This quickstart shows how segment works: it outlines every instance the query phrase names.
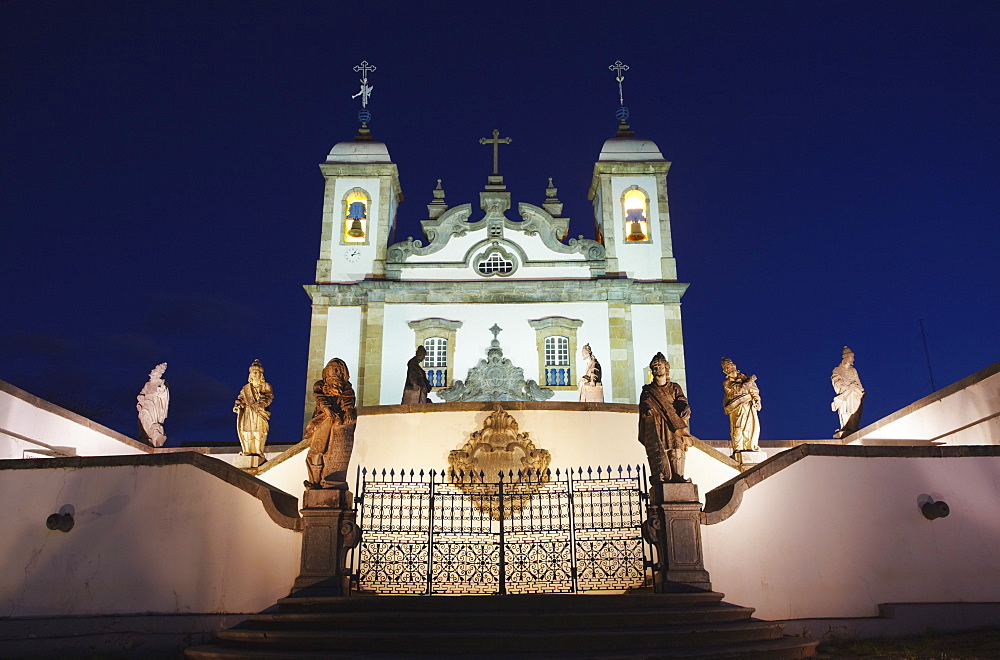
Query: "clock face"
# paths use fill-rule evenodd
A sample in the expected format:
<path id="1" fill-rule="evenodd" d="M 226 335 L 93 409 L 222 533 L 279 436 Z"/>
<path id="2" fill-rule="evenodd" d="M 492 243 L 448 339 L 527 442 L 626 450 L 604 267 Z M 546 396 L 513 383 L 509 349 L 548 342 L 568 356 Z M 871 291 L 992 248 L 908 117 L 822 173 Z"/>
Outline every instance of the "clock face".
<path id="1" fill-rule="evenodd" d="M 352 263 L 356 263 L 360 258 L 361 252 L 356 248 L 350 248 L 346 253 L 346 260 Z"/>

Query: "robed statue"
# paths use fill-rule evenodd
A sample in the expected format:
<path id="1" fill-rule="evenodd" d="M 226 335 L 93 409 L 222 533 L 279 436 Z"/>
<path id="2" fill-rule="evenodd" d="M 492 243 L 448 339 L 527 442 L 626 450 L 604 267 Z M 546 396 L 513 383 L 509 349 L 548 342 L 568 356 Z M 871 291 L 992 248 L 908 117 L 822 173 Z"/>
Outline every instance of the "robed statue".
<path id="1" fill-rule="evenodd" d="M 237 431 L 241 446 L 241 455 L 264 457 L 264 448 L 269 430 L 269 420 L 271 415 L 269 408 L 274 399 L 271 385 L 264 380 L 264 371 L 260 361 L 256 358 L 249 368 L 248 382 L 242 388 L 234 404 L 233 412 L 237 414 Z"/>
<path id="2" fill-rule="evenodd" d="M 431 391 L 431 386 L 427 378 L 426 373 L 421 364 L 425 358 L 427 352 L 425 347 L 421 345 L 416 350 L 415 354 L 407 363 L 407 369 L 406 380 L 402 396 L 401 404 L 416 404 L 431 403 L 427 395 Z"/>
<path id="3" fill-rule="evenodd" d="M 687 431 L 691 411 L 681 386 L 669 379 L 670 364 L 662 353 L 658 351 L 649 364 L 652 375 L 652 382 L 643 386 L 639 401 L 639 440 L 645 447 L 651 472 L 651 478 L 654 483 L 685 483 L 691 481 L 683 476 L 687 448 L 693 444 L 695 438 Z"/>
<path id="4" fill-rule="evenodd" d="M 728 358 L 722 358 L 721 365 L 725 375 L 723 383 L 724 395 L 723 405 L 725 414 L 729 415 L 731 440 L 734 452 L 751 451 L 759 451 L 758 443 L 760 432 L 758 412 L 761 408 L 760 392 L 756 382 L 756 375 L 749 376 L 739 371 L 735 364 Z"/>
<path id="5" fill-rule="evenodd" d="M 855 354 L 845 345 L 842 352 L 842 362 L 832 370 L 831 381 L 836 394 L 830 408 L 839 415 L 840 428 L 834 433 L 834 438 L 843 438 L 857 431 L 860 427 L 863 406 L 864 390 L 854 363 Z"/>
<path id="6" fill-rule="evenodd" d="M 602 372 L 600 363 L 593 355 L 589 342 L 583 346 L 581 350 L 581 355 L 585 361 L 586 366 L 578 384 L 578 401 L 583 402 L 604 402 L 604 396 L 602 380 Z"/>
<path id="7" fill-rule="evenodd" d="M 144 385 L 137 398 L 137 407 L 140 432 L 140 440 L 146 440 L 155 447 L 160 447 L 164 445 L 167 439 L 163 425 L 167 416 L 169 403 L 169 391 L 167 383 L 162 377 L 167 367 L 167 363 L 160 363 L 150 372 L 148 382 Z"/>
<path id="8" fill-rule="evenodd" d="M 306 460 L 309 479 L 303 483 L 307 489 L 347 488 L 347 471 L 353 447 L 357 413 L 355 393 L 349 379 L 349 371 L 345 361 L 333 357 L 324 368 L 321 379 L 314 384 L 313 393 L 316 403 L 315 410 L 304 431 L 304 439 L 310 442 Z"/>

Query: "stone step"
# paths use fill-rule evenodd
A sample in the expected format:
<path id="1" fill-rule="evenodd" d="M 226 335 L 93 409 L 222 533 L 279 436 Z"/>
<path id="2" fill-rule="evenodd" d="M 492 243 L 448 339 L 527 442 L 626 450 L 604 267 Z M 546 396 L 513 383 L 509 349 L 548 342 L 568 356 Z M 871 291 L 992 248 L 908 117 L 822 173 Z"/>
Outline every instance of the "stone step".
<path id="1" fill-rule="evenodd" d="M 538 609 L 534 607 L 520 611 L 455 611 L 443 616 L 440 611 L 385 610 L 371 611 L 338 611 L 326 612 L 304 611 L 285 611 L 252 615 L 239 627 L 252 629 L 273 628 L 285 630 L 320 629 L 361 630 L 383 630 L 388 620 L 396 631 L 421 630 L 459 631 L 474 629 L 482 631 L 497 630 L 555 630 L 593 627 L 614 628 L 637 628 L 692 623 L 744 620 L 752 616 L 754 609 L 719 603 L 681 607 L 610 608 L 608 602 L 603 609 L 588 609 L 572 611 Z"/>
<path id="2" fill-rule="evenodd" d="M 724 594 L 717 592 L 699 592 L 664 594 L 655 594 L 650 591 L 642 591 L 637 593 L 620 594 L 527 594 L 496 596 L 469 595 L 465 596 L 401 596 L 289 597 L 280 599 L 277 604 L 281 611 L 349 611 L 353 612 L 366 611 L 468 612 L 473 611 L 549 611 L 553 610 L 572 611 L 607 609 L 612 601 L 614 608 L 636 609 L 645 608 L 685 607 L 701 604 L 721 603 Z"/>
<path id="3" fill-rule="evenodd" d="M 481 653 L 500 653 L 561 652 L 574 649 L 582 651 L 612 651 L 626 647 L 634 649 L 658 649 L 685 646 L 716 646 L 782 638 L 782 625 L 763 621 L 744 621 L 664 626 L 653 629 L 626 629 L 585 627 L 551 631 L 530 630 L 482 631 L 477 629 L 451 632 L 432 629 L 420 632 L 396 630 L 391 618 L 387 617 L 384 632 L 336 630 L 301 630 L 236 628 L 220 631 L 217 636 L 225 643 L 265 648 L 298 649 L 328 649 L 342 651 L 404 653 L 415 649 L 439 653 L 460 653 L 475 650 Z"/>
<path id="4" fill-rule="evenodd" d="M 763 660 L 794 660 L 813 656 L 818 641 L 806 638 L 785 636 L 780 638 L 724 645 L 655 648 L 633 648 L 629 646 L 608 651 L 562 649 L 556 652 L 514 652 L 488 653 L 468 651 L 444 655 L 440 652 L 384 653 L 371 650 L 362 653 L 331 650 L 283 650 L 214 645 L 192 647 L 186 650 L 186 657 L 192 660 L 250 660 L 259 659 L 280 660 L 355 660 L 362 657 L 366 660 L 393 660 L 403 658 L 410 660 L 438 660 L 443 657 L 453 660 L 505 660 L 513 657 L 519 660 L 649 660 L 673 658 L 696 658 L 708 660 L 731 658 Z"/>

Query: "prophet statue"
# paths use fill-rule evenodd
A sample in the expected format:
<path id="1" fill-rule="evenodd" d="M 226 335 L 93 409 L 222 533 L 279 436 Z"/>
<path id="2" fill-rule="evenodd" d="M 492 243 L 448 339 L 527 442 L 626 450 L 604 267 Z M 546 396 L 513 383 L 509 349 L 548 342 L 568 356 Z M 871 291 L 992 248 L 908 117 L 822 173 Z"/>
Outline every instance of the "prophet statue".
<path id="1" fill-rule="evenodd" d="M 581 350 L 581 354 L 586 364 L 585 370 L 579 381 L 578 386 L 579 396 L 577 401 L 584 402 L 604 402 L 604 397 L 601 366 L 599 362 L 593 355 L 589 342 L 583 346 Z"/>
<path id="2" fill-rule="evenodd" d="M 751 451 L 759 451 L 758 443 L 760 432 L 758 412 L 761 408 L 761 403 L 759 389 L 756 383 L 756 375 L 748 376 L 741 372 L 729 358 L 722 358 L 721 365 L 725 375 L 723 383 L 724 395 L 724 412 L 730 417 L 730 433 L 734 452 Z"/>
<path id="3" fill-rule="evenodd" d="M 347 470 L 353 448 L 357 414 L 355 393 L 349 379 L 349 371 L 345 361 L 333 357 L 324 368 L 321 380 L 315 382 L 313 390 L 316 406 L 312 417 L 305 427 L 304 440 L 310 442 L 306 460 L 309 479 L 304 482 L 306 489 L 327 489 L 331 488 L 346 489 Z"/>
<path id="4" fill-rule="evenodd" d="M 167 363 L 160 363 L 150 372 L 148 382 L 144 385 L 137 398 L 137 407 L 140 430 L 140 440 L 147 441 L 155 447 L 162 447 L 167 440 L 163 425 L 167 416 L 169 403 L 169 391 L 167 383 L 162 377 L 167 367 Z"/>
<path id="5" fill-rule="evenodd" d="M 264 370 L 259 360 L 255 359 L 249 368 L 248 382 L 241 390 L 234 404 L 233 412 L 237 414 L 237 431 L 241 445 L 241 456 L 264 456 L 264 448 L 269 430 L 269 420 L 271 415 L 269 408 L 274 399 L 271 385 L 264 380 Z"/>
<path id="6" fill-rule="evenodd" d="M 860 427 L 863 406 L 864 390 L 854 363 L 855 353 L 845 346 L 842 352 L 842 362 L 832 370 L 831 381 L 836 394 L 830 408 L 839 415 L 840 428 L 834 433 L 834 438 L 843 438 L 857 431 Z"/>
<path id="7" fill-rule="evenodd" d="M 652 382 L 643 386 L 639 402 L 639 441 L 645 446 L 653 483 L 689 483 L 691 479 L 685 479 L 683 475 L 687 448 L 691 446 L 695 439 L 688 431 L 688 422 L 691 413 L 688 401 L 680 385 L 669 380 L 669 363 L 662 353 L 658 351 L 649 364 L 653 378 Z"/>
<path id="8" fill-rule="evenodd" d="M 421 364 L 427 353 L 425 347 L 421 345 L 416 350 L 415 354 L 407 363 L 407 369 L 406 380 L 402 396 L 401 404 L 418 404 L 431 403 L 427 395 L 431 391 L 431 386 L 427 378 L 426 373 Z"/>

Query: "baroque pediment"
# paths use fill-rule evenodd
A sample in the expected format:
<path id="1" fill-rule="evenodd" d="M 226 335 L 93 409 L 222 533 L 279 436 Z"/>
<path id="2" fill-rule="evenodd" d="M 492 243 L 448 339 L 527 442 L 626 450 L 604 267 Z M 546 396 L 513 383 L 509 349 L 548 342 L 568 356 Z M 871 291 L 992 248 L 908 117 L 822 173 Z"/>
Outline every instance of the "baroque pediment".
<path id="1" fill-rule="evenodd" d="M 472 222 L 472 204 L 465 204 L 451 208 L 439 217 L 421 221 L 421 225 L 427 242 L 409 237 L 388 247 L 386 256 L 387 264 L 403 264 L 412 256 L 428 256 L 440 251 L 453 239 L 482 232 L 483 236 L 478 240 L 501 239 L 509 232 L 515 233 L 507 238 L 515 243 L 517 233 L 527 236 L 538 236 L 547 248 L 558 255 L 581 254 L 587 261 L 599 261 L 605 259 L 605 247 L 598 242 L 581 236 L 563 243 L 569 228 L 569 218 L 556 218 L 540 207 L 525 203 L 518 203 L 519 220 L 511 220 L 504 215 L 508 205 L 501 199 L 483 199 L 484 216 Z"/>

